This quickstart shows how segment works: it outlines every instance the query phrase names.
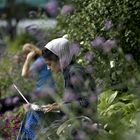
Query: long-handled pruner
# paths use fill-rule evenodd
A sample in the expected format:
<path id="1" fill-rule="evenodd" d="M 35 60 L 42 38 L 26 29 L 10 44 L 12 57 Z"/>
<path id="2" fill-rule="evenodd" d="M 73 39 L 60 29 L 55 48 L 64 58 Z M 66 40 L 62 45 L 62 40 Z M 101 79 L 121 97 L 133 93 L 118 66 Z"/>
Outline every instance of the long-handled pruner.
<path id="1" fill-rule="evenodd" d="M 53 108 L 58 108 L 58 104 L 56 103 L 46 105 L 42 105 L 41 107 L 38 105 L 29 103 L 29 102 L 21 92 L 15 84 L 13 84 L 13 85 L 18 92 L 20 94 L 27 104 L 30 104 L 32 109 L 35 110 L 42 110 L 44 113 L 52 111 Z"/>
<path id="2" fill-rule="evenodd" d="M 35 110 L 40 110 L 40 109 L 39 105 L 29 103 L 29 102 L 21 92 L 15 84 L 13 84 L 13 85 L 18 92 L 20 94 L 27 104 L 30 104 L 32 109 Z"/>

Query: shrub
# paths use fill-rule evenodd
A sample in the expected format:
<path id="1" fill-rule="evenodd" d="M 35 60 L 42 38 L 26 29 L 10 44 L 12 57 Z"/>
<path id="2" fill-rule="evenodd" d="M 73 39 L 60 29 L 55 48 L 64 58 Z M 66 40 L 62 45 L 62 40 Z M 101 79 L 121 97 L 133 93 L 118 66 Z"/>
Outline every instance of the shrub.
<path id="1" fill-rule="evenodd" d="M 87 65 L 89 64 L 93 66 L 94 74 L 98 82 L 96 83 L 100 83 L 103 87 L 115 85 L 119 83 L 125 83 L 129 78 L 131 79 L 130 73 L 132 72 L 133 67 L 137 67 L 136 61 L 139 65 L 140 61 L 138 53 L 139 55 L 139 49 L 140 39 L 139 41 L 140 36 L 139 31 L 140 31 L 138 22 L 140 17 L 140 4 L 137 0 L 131 1 L 125 0 L 123 1 L 119 0 L 113 1 L 115 0 L 85 0 L 84 2 L 81 0 L 71 0 L 73 5 L 75 8 L 73 13 L 65 15 L 58 16 L 58 24 L 57 28 L 64 34 L 68 34 L 71 41 L 76 41 L 80 42 L 81 46 L 81 51 L 80 56 L 82 63 Z M 93 52 L 94 58 L 90 62 L 84 61 L 83 56 L 88 52 Z M 115 61 L 115 67 L 112 69 L 116 69 L 114 73 L 110 67 L 110 62 Z M 116 75 L 112 80 L 112 75 Z M 129 60 L 129 56 L 132 56 Z"/>

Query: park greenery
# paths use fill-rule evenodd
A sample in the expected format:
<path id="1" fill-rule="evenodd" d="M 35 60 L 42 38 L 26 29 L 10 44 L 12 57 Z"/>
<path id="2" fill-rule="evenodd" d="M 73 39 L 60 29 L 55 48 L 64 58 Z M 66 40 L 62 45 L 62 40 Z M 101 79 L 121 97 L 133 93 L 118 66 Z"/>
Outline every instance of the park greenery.
<path id="1" fill-rule="evenodd" d="M 129 0 L 76 0 L 67 1 L 67 0 L 62 3 L 66 7 L 62 7 L 56 19 L 57 21 L 57 25 L 54 29 L 38 30 L 46 36 L 42 39 L 49 41 L 57 37 L 67 34 L 75 51 L 80 53 L 76 53 L 76 61 L 85 67 L 94 78 L 97 87 L 98 99 L 98 121 L 99 127 L 92 127 L 92 131 L 98 131 L 98 133 L 89 132 L 87 137 L 83 130 L 81 133 L 82 137 L 81 140 L 122 140 L 140 140 L 140 129 L 139 125 L 140 119 L 140 105 L 139 101 L 140 81 L 140 47 L 139 49 L 140 41 L 140 30 L 139 26 L 140 12 L 140 2 L 136 0 L 131 1 Z M 35 82 L 30 79 L 25 79 L 21 77 L 21 71 L 23 63 L 21 48 L 22 45 L 27 42 L 38 43 L 38 38 L 29 32 L 25 32 L 16 36 L 16 37 L 13 41 L 7 37 L 5 38 L 5 42 L 8 46 L 4 52 L 0 62 L 1 67 L 0 72 L 0 99 L 2 99 L 17 94 L 12 85 L 13 82 L 18 84 L 23 93 L 30 93 Z M 24 109 L 20 106 L 11 111 L 8 111 L 0 115 L 0 137 L 5 138 L 9 137 L 9 140 L 14 140 L 18 132 L 19 127 L 24 115 Z M 63 124 L 59 124 L 59 130 L 56 131 L 61 140 L 69 140 L 70 138 L 69 134 L 71 130 L 70 123 L 75 121 L 70 121 Z M 41 135 L 42 140 L 46 140 L 49 133 L 51 134 L 56 128 L 55 124 L 53 124 L 49 132 Z M 15 55 L 18 56 L 18 62 L 14 62 Z"/>

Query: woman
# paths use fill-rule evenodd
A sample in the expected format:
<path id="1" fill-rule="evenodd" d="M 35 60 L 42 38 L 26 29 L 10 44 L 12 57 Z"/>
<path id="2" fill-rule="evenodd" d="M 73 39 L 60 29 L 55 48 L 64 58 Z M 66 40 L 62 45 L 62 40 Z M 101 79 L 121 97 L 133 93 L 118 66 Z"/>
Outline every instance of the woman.
<path id="1" fill-rule="evenodd" d="M 22 76 L 25 77 L 33 77 L 36 82 L 35 89 L 34 88 L 34 93 L 38 96 L 43 92 L 43 88 L 47 89 L 48 87 L 48 89 L 52 88 L 53 90 L 54 86 L 54 83 L 51 72 L 48 69 L 44 59 L 41 55 L 41 50 L 34 45 L 29 43 L 27 43 L 23 45 L 23 53 L 26 55 L 26 59 L 22 69 Z"/>
<path id="2" fill-rule="evenodd" d="M 44 57 L 49 69 L 53 72 L 58 73 L 58 72 L 62 72 L 64 77 L 65 85 L 65 89 L 62 100 L 57 106 L 51 107 L 46 109 L 46 112 L 52 111 L 54 109 L 59 109 L 63 111 L 66 116 L 71 117 L 76 116 L 85 115 L 89 117 L 95 121 L 97 116 L 96 117 L 97 109 L 97 98 L 95 90 L 95 83 L 92 77 L 86 72 L 85 68 L 78 64 L 74 62 L 74 54 L 72 54 L 69 42 L 65 37 L 61 37 L 63 38 L 58 38 L 51 41 L 47 44 L 46 44 L 45 48 L 42 52 L 42 56 Z"/>
<path id="3" fill-rule="evenodd" d="M 26 43 L 27 44 L 23 45 L 23 51 L 26 57 L 25 63 L 24 63 L 22 71 L 22 76 L 25 77 L 33 77 L 36 82 L 36 84 L 33 93 L 31 93 L 31 98 L 34 97 L 39 105 L 40 100 L 42 104 L 43 101 L 41 99 L 43 98 L 38 98 L 40 99 L 39 101 L 37 97 L 43 97 L 45 104 L 49 103 L 53 101 L 52 96 L 54 95 L 50 95 L 54 93 L 55 87 L 51 72 L 52 71 L 48 70 L 47 64 L 46 64 L 44 59 L 41 55 L 41 50 L 32 44 Z M 34 110 L 30 104 L 25 104 L 24 107 L 25 111 L 27 111 L 21 125 L 18 136 L 17 135 L 17 140 L 32 140 L 36 139 L 36 137 L 42 125 L 42 122 L 44 117 L 44 113 L 40 111 Z"/>

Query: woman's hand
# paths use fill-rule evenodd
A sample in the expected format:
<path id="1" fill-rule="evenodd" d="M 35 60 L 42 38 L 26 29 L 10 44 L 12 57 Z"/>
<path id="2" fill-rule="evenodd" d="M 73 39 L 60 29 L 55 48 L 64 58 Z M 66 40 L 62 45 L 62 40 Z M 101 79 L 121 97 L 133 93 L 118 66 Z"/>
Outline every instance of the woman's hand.
<path id="1" fill-rule="evenodd" d="M 31 109 L 31 104 L 23 104 L 23 107 L 26 113 L 28 111 Z"/>
<path id="2" fill-rule="evenodd" d="M 49 112 L 53 110 L 58 109 L 60 108 L 59 104 L 55 103 L 52 104 L 44 105 L 41 106 L 42 110 L 46 113 L 47 112 Z"/>

